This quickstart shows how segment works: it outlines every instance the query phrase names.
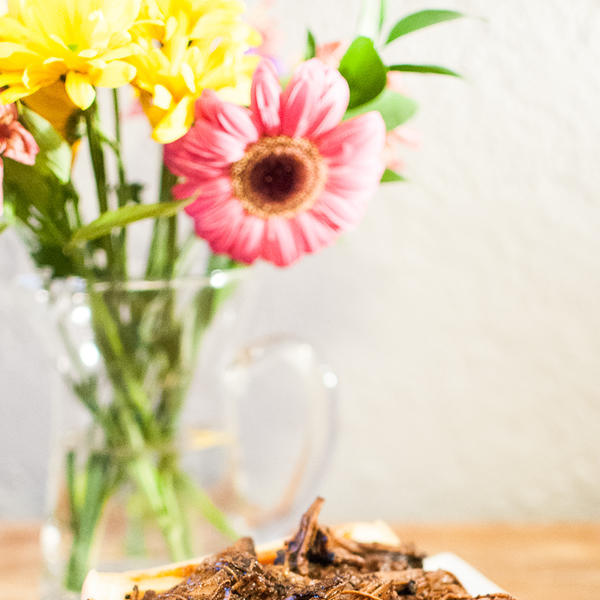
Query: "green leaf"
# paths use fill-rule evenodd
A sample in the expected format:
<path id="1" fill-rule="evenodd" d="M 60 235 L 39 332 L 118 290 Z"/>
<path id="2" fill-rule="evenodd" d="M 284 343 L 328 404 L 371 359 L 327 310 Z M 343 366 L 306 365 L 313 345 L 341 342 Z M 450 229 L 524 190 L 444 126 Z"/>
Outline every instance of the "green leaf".
<path id="1" fill-rule="evenodd" d="M 385 122 L 387 131 L 392 130 L 409 120 L 416 113 L 418 106 L 414 100 L 408 97 L 388 89 L 385 89 L 379 96 L 370 102 L 348 111 L 344 118 L 348 119 L 367 112 L 374 111 L 380 112 Z"/>
<path id="2" fill-rule="evenodd" d="M 103 214 L 97 219 L 91 223 L 82 227 L 74 233 L 67 247 L 71 248 L 80 243 L 102 237 L 108 234 L 115 228 L 123 227 L 143 219 L 169 217 L 174 215 L 185 206 L 190 203 L 190 200 L 184 200 L 179 202 L 166 202 L 153 204 L 137 205 L 129 205 Z"/>
<path id="3" fill-rule="evenodd" d="M 0 222 L 0 234 L 2 233 L 8 228 L 9 224 L 5 222 Z"/>
<path id="4" fill-rule="evenodd" d="M 310 60 L 316 56 L 316 40 L 314 34 L 309 29 L 307 32 L 307 38 L 305 54 L 305 60 Z"/>
<path id="5" fill-rule="evenodd" d="M 60 181 L 57 175 L 49 168 L 40 168 L 40 164 L 33 166 L 25 165 L 4 157 L 4 179 L 5 221 L 16 226 L 17 232 L 22 236 L 37 267 L 49 270 L 50 277 L 66 277 L 77 273 L 77 262 L 63 253 L 63 248 L 73 235 L 73 231 L 77 228 L 78 198 L 72 184 Z"/>
<path id="6" fill-rule="evenodd" d="M 441 22 L 457 19 L 466 16 L 459 12 L 450 10 L 424 10 L 409 15 L 398 21 L 392 29 L 386 42 L 388 44 L 400 37 L 423 28 L 425 28 Z"/>
<path id="7" fill-rule="evenodd" d="M 419 73 L 434 74 L 445 75 L 459 78 L 463 77 L 460 74 L 450 69 L 436 65 L 425 65 L 403 64 L 389 65 L 388 68 L 391 71 L 414 72 Z"/>
<path id="8" fill-rule="evenodd" d="M 50 173 L 57 177 L 61 183 L 67 183 L 70 179 L 71 175 L 72 153 L 69 145 L 52 126 L 49 122 L 32 110 L 21 104 L 20 111 L 20 117 L 26 128 L 34 137 L 40 149 L 34 167 L 44 173 Z"/>
<path id="9" fill-rule="evenodd" d="M 389 169 L 386 169 L 382 177 L 381 181 L 382 183 L 395 182 L 402 182 L 407 181 L 405 177 L 394 171 Z"/>
<path id="10" fill-rule="evenodd" d="M 349 84 L 350 90 L 350 96 L 349 109 L 366 103 L 378 96 L 386 86 L 387 80 L 387 73 L 386 68 L 375 48 L 372 40 L 366 37 L 358 37 L 354 41 L 340 62 L 339 71 Z"/>
<path id="11" fill-rule="evenodd" d="M 57 276 L 72 274 L 68 272 L 73 266 L 72 260 L 62 254 L 62 248 L 72 236 L 73 226 L 69 214 L 76 208 L 77 196 L 71 184 L 62 184 L 53 173 L 44 173 L 40 170 L 17 162 L 4 157 L 4 181 L 6 220 L 24 225 L 26 230 L 19 228 L 19 232 L 24 234 L 32 256 L 39 267 L 50 267 Z"/>

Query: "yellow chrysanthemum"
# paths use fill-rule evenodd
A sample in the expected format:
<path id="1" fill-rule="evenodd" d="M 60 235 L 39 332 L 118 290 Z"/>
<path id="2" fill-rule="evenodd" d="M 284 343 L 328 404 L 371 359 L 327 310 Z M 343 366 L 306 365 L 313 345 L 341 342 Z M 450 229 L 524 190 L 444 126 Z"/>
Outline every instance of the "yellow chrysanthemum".
<path id="1" fill-rule="evenodd" d="M 260 35 L 241 20 L 245 5 L 237 0 L 145 0 L 142 23 L 133 29 L 135 42 L 143 49 L 129 61 L 138 69 L 133 84 L 138 90 L 143 107 L 154 129 L 153 138 L 161 143 L 170 143 L 185 134 L 194 121 L 194 103 L 206 87 L 228 95 L 230 99 L 242 102 L 248 97 L 252 74 L 258 62 L 257 57 L 246 54 L 249 48 L 260 43 Z"/>
<path id="2" fill-rule="evenodd" d="M 124 59 L 128 58 L 138 50 L 129 32 L 139 15 L 142 0 L 8 0 L 8 13 L 0 18 L 0 86 L 5 88 L 0 94 L 0 101 L 6 103 L 28 96 L 45 87 L 50 86 L 60 79 L 64 81 L 66 91 L 73 103 L 82 109 L 89 107 L 95 99 L 94 86 L 114 88 L 130 82 L 135 75 L 135 67 Z"/>

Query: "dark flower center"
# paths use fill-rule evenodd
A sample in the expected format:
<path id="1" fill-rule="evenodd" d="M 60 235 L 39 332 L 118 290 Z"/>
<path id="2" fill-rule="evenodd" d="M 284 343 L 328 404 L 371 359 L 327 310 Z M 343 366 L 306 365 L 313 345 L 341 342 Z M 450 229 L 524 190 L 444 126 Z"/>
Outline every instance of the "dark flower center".
<path id="1" fill-rule="evenodd" d="M 235 195 L 249 213 L 265 218 L 276 216 L 290 217 L 312 206 L 324 187 L 326 170 L 324 162 L 316 147 L 308 140 L 280 136 L 263 138 L 248 148 L 245 156 L 232 166 L 231 173 Z"/>
<path id="2" fill-rule="evenodd" d="M 307 169 L 304 163 L 294 156 L 284 154 L 268 156 L 254 165 L 249 176 L 253 189 L 258 193 L 273 202 L 284 202 L 304 185 L 307 174 Z"/>

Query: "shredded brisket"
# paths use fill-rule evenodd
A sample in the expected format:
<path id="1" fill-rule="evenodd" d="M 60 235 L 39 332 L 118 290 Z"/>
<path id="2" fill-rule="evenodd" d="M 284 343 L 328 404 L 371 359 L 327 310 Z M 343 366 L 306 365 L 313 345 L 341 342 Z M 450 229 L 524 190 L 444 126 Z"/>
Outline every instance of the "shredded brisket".
<path id="1" fill-rule="evenodd" d="M 422 561 L 424 556 L 409 545 L 390 546 L 357 542 L 337 536 L 332 529 L 317 523 L 323 500 L 319 497 L 303 516 L 298 530 L 278 553 L 274 564 L 263 564 L 259 561 L 252 540 L 245 537 L 228 549 L 203 561 L 187 579 L 166 592 L 158 593 L 149 590 L 142 596 L 136 589 L 130 596 L 132 600 L 468 600 L 472 599 L 453 574 L 443 571 L 424 571 Z M 510 596 L 502 594 L 477 597 L 488 600 L 513 600 Z"/>

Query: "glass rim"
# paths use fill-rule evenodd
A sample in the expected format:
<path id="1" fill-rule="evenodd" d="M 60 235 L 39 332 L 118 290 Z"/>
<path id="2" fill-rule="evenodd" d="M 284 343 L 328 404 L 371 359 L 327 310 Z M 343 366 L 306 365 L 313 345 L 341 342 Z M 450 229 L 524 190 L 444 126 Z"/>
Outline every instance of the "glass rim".
<path id="1" fill-rule="evenodd" d="M 247 271 L 241 268 L 233 268 L 231 269 L 216 269 L 208 275 L 201 274 L 180 276 L 172 278 L 154 279 L 135 278 L 124 281 L 101 281 L 93 282 L 90 286 L 86 280 L 80 279 L 84 287 L 82 291 L 86 292 L 90 291 L 102 293 L 112 291 L 139 292 L 147 292 L 191 288 L 207 287 L 219 289 L 230 283 L 242 280 Z"/>
<path id="2" fill-rule="evenodd" d="M 27 288 L 45 288 L 50 291 L 56 286 L 68 292 L 85 294 L 90 292 L 103 293 L 114 291 L 133 292 L 155 292 L 180 289 L 209 287 L 215 289 L 220 289 L 231 283 L 237 282 L 246 278 L 249 270 L 240 266 L 228 269 L 215 269 L 209 274 L 194 274 L 182 275 L 171 278 L 159 278 L 155 279 L 145 278 L 135 278 L 124 280 L 101 280 L 92 282 L 80 277 L 72 276 L 52 281 L 46 286 L 39 274 L 24 274 L 18 278 L 21 284 Z"/>

